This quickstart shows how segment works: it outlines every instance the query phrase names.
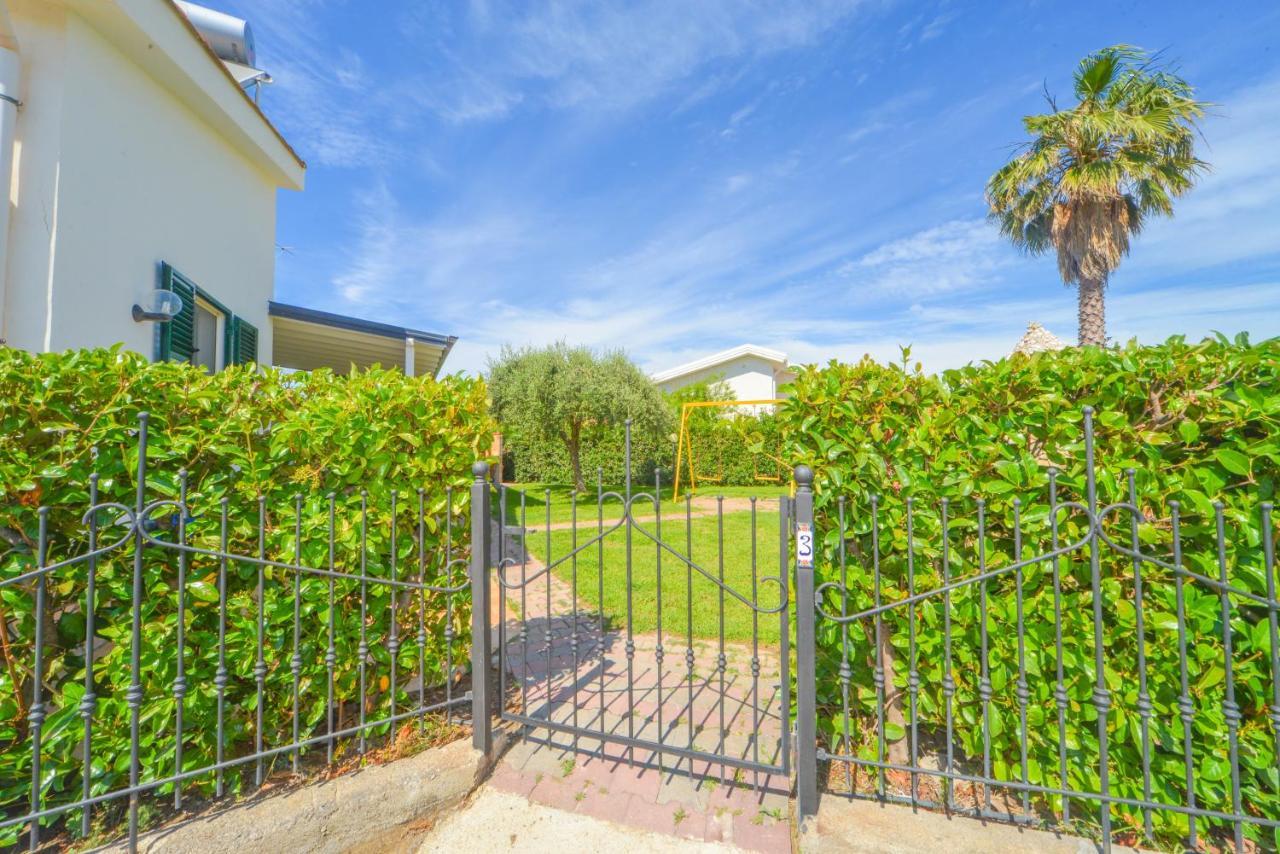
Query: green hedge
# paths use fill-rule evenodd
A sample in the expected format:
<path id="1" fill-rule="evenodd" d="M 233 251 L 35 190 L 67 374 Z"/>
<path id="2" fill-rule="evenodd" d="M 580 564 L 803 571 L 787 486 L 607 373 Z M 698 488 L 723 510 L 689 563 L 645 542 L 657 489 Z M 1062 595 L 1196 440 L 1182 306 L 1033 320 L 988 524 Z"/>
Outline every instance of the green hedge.
<path id="1" fill-rule="evenodd" d="M 148 499 L 177 498 L 179 468 L 189 471 L 190 542 L 217 548 L 221 499 L 228 501 L 230 552 L 257 554 L 258 496 L 267 510 L 264 540 L 267 557 L 294 561 L 294 495 L 302 495 L 303 564 L 327 566 L 328 493 L 336 503 L 336 567 L 358 571 L 361 557 L 359 519 L 362 490 L 368 494 L 367 572 L 378 577 L 390 575 L 390 491 L 399 489 L 397 563 L 400 578 L 416 578 L 419 554 L 425 555 L 427 578 L 439 583 L 444 562 L 448 488 L 452 488 L 452 549 L 466 548 L 469 466 L 488 450 L 493 430 L 482 381 L 451 377 L 438 381 L 378 369 L 343 378 L 326 371 L 290 374 L 236 367 L 210 376 L 186 364 L 154 363 L 118 349 L 38 355 L 0 348 L 0 534 L 0 577 L 9 578 L 36 567 L 37 506 L 49 506 L 49 561 L 85 553 L 87 533 L 79 518 L 87 509 L 90 475 L 98 475 L 99 500 L 134 504 L 137 413 L 150 411 Z M 79 798 L 82 725 L 77 706 L 83 697 L 86 564 L 82 563 L 52 573 L 47 584 L 43 782 L 45 806 Z M 103 556 L 97 568 L 97 711 L 94 718 L 94 795 L 128 784 L 128 707 L 132 545 Z M 170 550 L 146 548 L 143 642 L 142 779 L 173 774 L 177 612 L 176 559 Z M 24 812 L 32 769 L 26 712 L 32 692 L 34 582 L 0 588 L 0 617 L 7 629 L 0 668 L 0 810 Z M 213 761 L 215 746 L 217 623 L 217 560 L 194 557 L 188 570 L 185 658 L 187 684 L 183 768 L 198 768 Z M 255 739 L 256 567 L 231 562 L 228 568 L 227 757 L 246 755 Z M 292 741 L 293 576 L 268 569 L 265 587 L 267 683 L 262 737 L 269 748 Z M 302 736 L 325 731 L 327 580 L 309 576 L 302 584 Z M 418 615 L 425 612 L 428 685 L 445 680 L 445 601 L 433 593 L 421 611 L 409 596 L 398 602 L 400 679 L 418 669 Z M 349 725 L 354 718 L 360 617 L 358 583 L 336 583 L 337 689 Z M 388 589 L 371 584 L 368 595 L 370 718 L 383 716 L 389 704 Z M 453 596 L 454 663 L 466 655 L 469 596 Z M 208 794 L 214 782 L 206 775 L 186 782 L 184 790 Z M 227 784 L 233 792 L 253 777 L 228 771 Z M 425 517 L 420 540 L 416 495 L 424 489 Z M 400 709 L 410 703 L 400 684 Z"/>
<path id="2" fill-rule="evenodd" d="M 716 485 L 746 486 L 789 483 L 791 475 L 782 453 L 782 436 L 777 416 L 767 412 L 757 415 L 709 410 L 693 410 L 700 418 L 690 417 L 690 437 L 693 450 L 695 477 L 702 488 L 711 489 Z M 687 464 L 682 463 L 682 478 L 687 476 Z"/>
<path id="3" fill-rule="evenodd" d="M 503 471 L 508 480 L 562 484 L 573 484 L 572 470 L 568 454 L 562 441 L 504 433 L 505 450 L 510 454 L 513 470 Z M 583 434 L 581 466 L 588 489 L 593 489 L 599 471 L 606 486 L 621 483 L 625 476 L 625 428 L 620 426 L 590 428 Z M 652 483 L 655 468 L 661 466 L 670 471 L 666 437 L 633 436 L 633 476 L 643 483 Z"/>
<path id="4" fill-rule="evenodd" d="M 1184 565 L 1213 579 L 1219 576 L 1213 500 L 1225 502 L 1226 562 L 1233 585 L 1267 597 L 1258 503 L 1274 501 L 1280 476 L 1280 338 L 1253 345 L 1244 338 L 1190 344 L 1177 337 L 1160 346 L 1087 349 L 1015 357 L 931 376 L 869 361 L 802 369 L 781 415 L 791 457 L 815 467 L 820 582 L 839 578 L 839 498 L 844 497 L 850 611 L 872 606 L 874 583 L 871 495 L 878 495 L 878 558 L 885 602 L 901 599 L 907 592 L 906 498 L 913 499 L 916 590 L 926 592 L 941 583 L 940 499 L 948 499 L 951 578 L 977 574 L 976 499 L 986 499 L 985 561 L 989 568 L 1013 561 L 1012 500 L 1021 499 L 1024 556 L 1048 550 L 1047 468 L 1059 467 L 1060 500 L 1084 501 L 1083 406 L 1095 408 L 1099 504 L 1126 500 L 1125 467 L 1136 468 L 1142 549 L 1167 561 L 1171 554 L 1169 500 L 1180 501 Z M 1266 610 L 1232 597 L 1233 676 L 1242 722 L 1239 753 L 1244 809 L 1252 815 L 1280 816 L 1277 746 L 1267 712 L 1277 674 Z M 1185 585 L 1197 803 L 1202 807 L 1229 811 L 1231 802 L 1220 598 L 1212 588 L 1190 581 Z M 1102 548 L 1106 681 L 1113 698 L 1109 724 L 1111 791 L 1131 799 L 1143 797 L 1134 567 L 1131 559 Z M 1146 671 L 1151 699 L 1152 793 L 1157 801 L 1186 804 L 1173 573 L 1147 564 L 1143 567 Z M 1098 743 L 1094 705 L 1094 637 L 1089 557 L 1086 549 L 1061 561 L 1069 786 L 1098 792 Z M 1052 786 L 1059 783 L 1052 566 L 1042 562 L 1024 572 L 1030 782 Z M 825 740 L 844 748 L 843 690 L 838 667 L 845 642 L 850 651 L 851 750 L 873 760 L 877 754 L 870 621 L 850 626 L 846 639 L 835 623 L 820 619 L 819 696 Z M 1010 572 L 988 583 L 993 772 L 1001 779 L 1021 778 L 1015 580 Z M 981 772 L 983 719 L 980 698 L 980 585 L 969 585 L 952 596 L 957 751 L 966 768 Z M 935 596 L 915 607 L 920 679 L 919 721 L 931 744 L 944 730 L 942 596 Z M 884 615 L 893 660 L 892 687 L 906 704 L 908 641 L 907 608 L 897 608 Z M 1186 817 L 1166 812 L 1154 815 L 1159 838 L 1167 842 L 1186 834 Z M 1079 513 L 1060 512 L 1062 539 L 1069 543 L 1085 533 Z M 1141 813 L 1117 806 L 1116 830 L 1141 829 Z M 1114 540 L 1129 542 L 1129 517 L 1121 513 L 1105 524 Z M 1275 835 L 1249 826 L 1247 836 L 1274 850 Z M 899 756 L 907 745 L 900 725 L 887 727 Z M 1097 815 L 1096 808 L 1073 802 L 1072 816 Z M 825 608 L 838 613 L 841 603 L 832 595 Z"/>
<path id="5" fill-rule="evenodd" d="M 782 441 L 777 419 L 772 414 L 724 416 L 714 416 L 694 422 L 691 432 L 698 482 L 705 490 L 720 485 L 746 486 L 788 482 L 789 470 L 780 460 Z M 513 469 L 505 474 L 509 479 L 526 482 L 572 483 L 572 474 L 567 453 L 562 443 L 555 441 L 527 441 L 515 436 L 505 438 Z M 618 484 L 624 479 L 624 428 L 593 429 L 584 437 L 582 466 L 590 487 L 598 471 L 602 471 L 605 484 Z M 667 436 L 659 440 L 642 437 L 633 440 L 633 475 L 643 483 L 652 483 L 655 469 L 661 468 L 665 479 L 670 480 L 675 466 L 675 437 Z"/>
<path id="6" fill-rule="evenodd" d="M 751 414 L 730 409 L 694 409 L 688 422 L 694 452 L 696 477 L 704 489 L 720 485 L 746 486 L 787 482 L 791 474 L 781 455 L 783 444 L 777 416 L 772 413 Z M 504 472 L 508 480 L 527 482 L 572 483 L 572 472 L 567 452 L 562 441 L 524 438 L 515 433 L 503 436 L 511 459 L 511 471 Z M 618 484 L 624 479 L 624 430 L 622 426 L 590 429 L 583 437 L 583 471 L 589 483 L 602 471 L 605 484 Z M 677 434 L 664 436 L 633 435 L 633 475 L 643 483 L 652 483 L 655 469 L 660 468 L 668 481 L 675 470 Z M 671 423 L 678 426 L 680 421 L 680 404 L 688 400 L 713 400 L 732 399 L 725 391 L 703 383 L 666 396 L 672 411 Z M 687 463 L 682 463 L 682 483 L 688 478 Z"/>

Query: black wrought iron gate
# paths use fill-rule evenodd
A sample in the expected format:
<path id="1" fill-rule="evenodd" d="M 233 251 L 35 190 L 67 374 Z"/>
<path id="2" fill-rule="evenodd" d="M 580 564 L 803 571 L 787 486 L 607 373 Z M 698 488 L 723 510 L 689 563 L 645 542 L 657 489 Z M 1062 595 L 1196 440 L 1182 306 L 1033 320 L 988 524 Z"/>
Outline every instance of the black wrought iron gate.
<path id="1" fill-rule="evenodd" d="M 496 581 L 489 625 L 497 625 L 499 717 L 555 736 L 576 749 L 631 762 L 741 780 L 745 771 L 754 775 L 790 774 L 789 565 L 790 503 L 787 497 L 662 500 L 662 481 L 656 476 L 653 491 L 635 491 L 629 479 L 620 491 L 607 491 L 598 478 L 594 495 L 572 495 L 568 506 L 554 513 L 549 493 L 538 497 L 499 486 L 493 515 L 500 533 L 494 555 Z"/>

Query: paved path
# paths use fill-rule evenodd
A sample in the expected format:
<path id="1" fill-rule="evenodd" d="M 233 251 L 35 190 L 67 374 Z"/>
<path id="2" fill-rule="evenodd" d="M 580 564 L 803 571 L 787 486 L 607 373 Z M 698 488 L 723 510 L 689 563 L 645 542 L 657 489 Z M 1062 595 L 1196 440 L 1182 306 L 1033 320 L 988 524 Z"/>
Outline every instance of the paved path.
<path id="1" fill-rule="evenodd" d="M 754 669 L 750 647 L 726 644 L 723 693 L 718 665 L 721 649 L 715 642 L 694 640 L 692 679 L 684 638 L 669 639 L 661 657 L 654 634 L 633 637 L 634 655 L 628 668 L 625 633 L 605 627 L 587 603 L 579 602 L 576 666 L 573 638 L 573 600 L 568 586 L 548 572 L 527 585 L 522 622 L 507 611 L 506 679 L 510 708 L 540 719 L 631 738 L 771 764 L 781 763 L 781 674 L 777 650 L 762 645 Z M 743 770 L 702 759 L 681 758 L 586 736 L 535 728 L 501 760 L 490 781 L 492 788 L 538 804 L 672 837 L 731 844 L 746 851 L 787 852 L 791 850 L 787 777 Z M 526 572 L 534 576 L 543 566 L 531 559 Z"/>
<path id="2" fill-rule="evenodd" d="M 683 854 L 689 852 L 731 852 L 741 850 L 727 844 L 711 844 L 643 830 L 630 826 L 548 807 L 528 798 L 488 787 L 481 790 L 465 808 L 453 813 L 430 832 L 419 848 L 421 854 L 434 854 L 441 851 L 474 852 L 516 851 L 523 852 L 608 852 L 612 854 Z"/>

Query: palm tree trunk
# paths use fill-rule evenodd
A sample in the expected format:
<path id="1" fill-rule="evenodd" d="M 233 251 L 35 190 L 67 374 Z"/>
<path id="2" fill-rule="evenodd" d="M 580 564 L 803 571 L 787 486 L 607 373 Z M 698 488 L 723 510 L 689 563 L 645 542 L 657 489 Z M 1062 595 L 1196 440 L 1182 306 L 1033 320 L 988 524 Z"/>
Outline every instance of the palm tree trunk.
<path id="1" fill-rule="evenodd" d="M 1105 346 L 1106 342 L 1104 291 L 1106 279 L 1090 279 L 1080 278 L 1078 285 L 1078 330 L 1079 346 Z"/>

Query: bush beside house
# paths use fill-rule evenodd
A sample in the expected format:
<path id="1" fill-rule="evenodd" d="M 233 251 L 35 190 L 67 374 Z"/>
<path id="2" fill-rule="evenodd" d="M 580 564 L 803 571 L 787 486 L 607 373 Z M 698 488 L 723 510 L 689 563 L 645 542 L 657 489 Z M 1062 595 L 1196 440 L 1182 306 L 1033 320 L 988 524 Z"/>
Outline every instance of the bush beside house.
<path id="1" fill-rule="evenodd" d="M 329 494 L 336 506 L 335 566 L 353 572 L 364 562 L 370 576 L 390 577 L 390 492 L 399 490 L 395 567 L 400 579 L 416 579 L 421 558 L 428 583 L 441 583 L 447 547 L 455 558 L 467 546 L 470 466 L 489 449 L 493 432 L 483 381 L 461 378 L 407 378 L 397 371 L 374 370 L 345 377 L 326 371 L 291 374 L 238 367 L 209 375 L 187 364 L 157 363 L 118 348 L 38 355 L 0 347 L 0 535 L 0 577 L 9 578 L 37 567 L 38 506 L 50 506 L 48 562 L 85 553 L 90 476 L 97 475 L 98 501 L 134 505 L 138 412 L 150 412 L 148 501 L 178 498 L 180 468 L 188 471 L 189 542 L 218 549 L 220 501 L 227 499 L 229 552 L 258 554 L 258 501 L 265 509 L 264 550 L 269 558 L 294 561 L 295 496 L 301 496 L 302 564 L 326 567 Z M 86 564 L 80 563 L 50 575 L 47 586 L 43 774 L 46 803 L 78 796 L 83 685 Z M 102 557 L 97 568 L 97 707 L 94 718 L 94 795 L 127 785 L 129 760 L 128 707 L 132 545 Z M 173 773 L 177 557 L 148 548 L 142 658 L 145 675 L 142 762 L 150 777 Z M 33 583 L 0 588 L 4 640 L 0 679 L 0 806 L 25 804 L 32 769 L 27 730 L 35 619 Z M 195 557 L 188 569 L 184 769 L 213 762 L 216 730 L 217 560 Z M 242 755 L 256 736 L 253 711 L 257 568 L 231 561 L 228 572 L 227 756 Z M 268 747 L 291 742 L 293 577 L 269 568 L 265 588 L 267 680 L 263 740 Z M 327 580 L 309 576 L 302 582 L 302 738 L 325 731 Z M 425 612 L 427 685 L 442 683 L 445 673 L 446 608 L 442 594 L 430 594 L 423 610 L 407 596 L 398 612 L 400 676 L 418 672 L 418 615 Z M 336 586 L 337 697 L 356 695 L 361 585 L 339 581 Z M 388 703 L 387 596 L 385 587 L 369 585 L 370 721 Z M 452 604 L 453 664 L 466 660 L 470 596 L 457 595 Z M 368 502 L 367 544 L 361 555 L 361 498 Z M 183 788 L 208 793 L 214 781 L 199 776 Z M 238 768 L 226 777 L 233 792 L 242 781 Z M 424 523 L 419 526 L 418 489 L 424 490 Z M 346 703 L 346 726 L 359 705 Z M 401 696 L 402 710 L 417 702 Z"/>

